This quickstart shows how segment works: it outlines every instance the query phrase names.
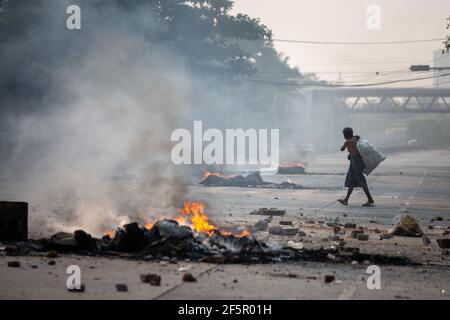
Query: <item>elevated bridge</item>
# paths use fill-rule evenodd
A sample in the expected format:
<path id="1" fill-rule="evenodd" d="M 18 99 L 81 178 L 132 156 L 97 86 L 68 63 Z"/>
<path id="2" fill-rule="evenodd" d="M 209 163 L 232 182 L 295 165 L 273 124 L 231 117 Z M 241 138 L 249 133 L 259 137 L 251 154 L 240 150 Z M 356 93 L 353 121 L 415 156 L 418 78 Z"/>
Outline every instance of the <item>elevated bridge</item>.
<path id="1" fill-rule="evenodd" d="M 308 102 L 309 108 L 311 111 L 319 109 L 327 109 L 332 108 L 333 110 L 340 109 L 350 112 L 375 113 L 450 113 L 450 88 L 357 88 L 322 88 L 318 89 L 313 89 L 301 90 Z"/>

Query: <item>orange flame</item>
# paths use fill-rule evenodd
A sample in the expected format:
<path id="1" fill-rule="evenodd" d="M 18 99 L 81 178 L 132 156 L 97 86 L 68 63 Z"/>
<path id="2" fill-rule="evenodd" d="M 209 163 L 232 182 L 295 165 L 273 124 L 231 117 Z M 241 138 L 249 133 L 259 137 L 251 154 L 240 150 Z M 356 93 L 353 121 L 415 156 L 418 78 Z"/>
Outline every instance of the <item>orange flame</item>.
<path id="1" fill-rule="evenodd" d="M 210 176 L 214 176 L 226 179 L 232 178 L 238 176 L 238 174 L 231 175 L 227 176 L 221 174 L 217 172 L 211 172 L 207 171 L 203 173 L 203 179 L 205 179 Z"/>
<path id="2" fill-rule="evenodd" d="M 209 217 L 205 214 L 204 209 L 205 208 L 203 204 L 198 202 L 191 202 L 185 201 L 183 209 L 177 209 L 183 216 L 189 216 L 190 220 L 190 226 L 195 232 L 206 233 L 210 236 L 215 232 L 218 232 L 222 235 L 234 235 L 230 232 L 219 231 L 218 227 L 215 226 L 209 223 Z M 234 236 L 239 238 L 249 236 L 249 231 L 245 230 L 240 234 Z M 181 220 L 186 224 L 188 217 L 179 217 L 175 219 L 178 221 Z"/>
<path id="3" fill-rule="evenodd" d="M 203 179 L 205 179 L 210 176 L 214 176 L 223 178 L 227 178 L 227 177 L 221 174 L 216 172 L 211 172 L 207 171 L 203 173 Z"/>
<path id="4" fill-rule="evenodd" d="M 246 230 L 242 231 L 238 236 L 230 232 L 223 231 L 219 231 L 219 228 L 209 223 L 209 219 L 205 212 L 205 207 L 202 203 L 196 202 L 191 202 L 185 201 L 182 209 L 176 209 L 182 215 L 172 218 L 181 225 L 185 225 L 189 226 L 192 230 L 198 233 L 205 233 L 211 236 L 214 232 L 218 232 L 224 236 L 233 236 L 239 238 L 247 237 L 250 233 Z M 155 220 L 147 220 L 144 225 L 145 229 L 149 230 L 152 229 L 156 222 Z M 112 238 L 115 236 L 115 231 L 108 231 L 103 234 Z"/>
<path id="5" fill-rule="evenodd" d="M 154 224 L 154 222 L 147 222 L 144 227 L 145 227 L 145 229 L 149 230 L 153 228 Z"/>
<path id="6" fill-rule="evenodd" d="M 222 231 L 220 231 L 220 234 L 223 236 L 231 236 L 231 235 L 235 237 L 236 238 L 241 238 L 248 237 L 249 235 L 249 234 L 248 230 L 243 230 L 240 234 L 236 235 L 230 232 Z"/>
<path id="7" fill-rule="evenodd" d="M 208 233 L 208 235 L 212 235 L 218 228 L 210 224 L 209 224 L 207 215 L 204 212 L 204 206 L 202 203 L 194 202 L 189 202 L 185 201 L 183 209 L 177 209 L 182 214 L 190 217 L 191 227 L 194 231 Z"/>
<path id="8" fill-rule="evenodd" d="M 105 238 L 107 236 L 112 239 L 113 237 L 114 239 L 115 231 L 108 231 L 104 233 Z"/>
<path id="9" fill-rule="evenodd" d="M 187 223 L 187 218 L 180 216 L 176 216 L 174 220 L 178 222 L 178 224 L 182 225 L 186 225 Z"/>

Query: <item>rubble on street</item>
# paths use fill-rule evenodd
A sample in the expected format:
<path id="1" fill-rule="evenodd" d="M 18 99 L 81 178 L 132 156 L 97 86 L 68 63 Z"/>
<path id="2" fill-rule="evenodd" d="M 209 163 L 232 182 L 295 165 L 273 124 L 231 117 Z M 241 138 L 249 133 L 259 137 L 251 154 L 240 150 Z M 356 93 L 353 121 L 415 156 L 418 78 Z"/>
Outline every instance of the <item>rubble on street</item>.
<path id="1" fill-rule="evenodd" d="M 281 189 L 302 189 L 302 186 L 288 181 L 280 183 L 265 182 L 261 176 L 257 171 L 252 173 L 247 175 L 248 176 L 238 175 L 224 176 L 220 174 L 216 173 L 207 173 L 206 177 L 204 177 L 200 184 L 206 187 L 231 187 L 254 188 Z"/>
<path id="2" fill-rule="evenodd" d="M 404 215 L 406 216 L 402 217 L 399 223 L 389 231 L 389 234 L 396 235 L 396 236 L 413 237 L 422 237 L 424 233 L 423 232 L 418 223 L 417 219 L 410 215 Z"/>

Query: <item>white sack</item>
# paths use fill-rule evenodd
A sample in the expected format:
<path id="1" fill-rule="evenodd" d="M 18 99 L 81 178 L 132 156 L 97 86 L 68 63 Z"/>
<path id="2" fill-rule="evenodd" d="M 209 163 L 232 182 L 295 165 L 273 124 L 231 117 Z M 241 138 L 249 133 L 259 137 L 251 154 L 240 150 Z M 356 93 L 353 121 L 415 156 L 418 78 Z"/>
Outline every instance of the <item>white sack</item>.
<path id="1" fill-rule="evenodd" d="M 386 159 L 386 156 L 379 151 L 376 147 L 367 140 L 362 140 L 360 139 L 357 144 L 357 148 L 362 158 L 365 165 L 365 174 L 368 175 L 383 161 Z"/>

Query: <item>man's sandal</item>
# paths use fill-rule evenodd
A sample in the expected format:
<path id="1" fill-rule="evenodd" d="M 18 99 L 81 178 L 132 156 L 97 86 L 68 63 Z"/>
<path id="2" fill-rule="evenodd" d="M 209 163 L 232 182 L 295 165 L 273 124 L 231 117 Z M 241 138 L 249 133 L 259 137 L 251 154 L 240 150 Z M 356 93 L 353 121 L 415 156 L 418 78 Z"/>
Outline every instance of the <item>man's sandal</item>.
<path id="1" fill-rule="evenodd" d="M 341 203 L 343 205 L 348 205 L 348 201 L 346 201 L 342 199 L 341 199 L 336 200 Z"/>

